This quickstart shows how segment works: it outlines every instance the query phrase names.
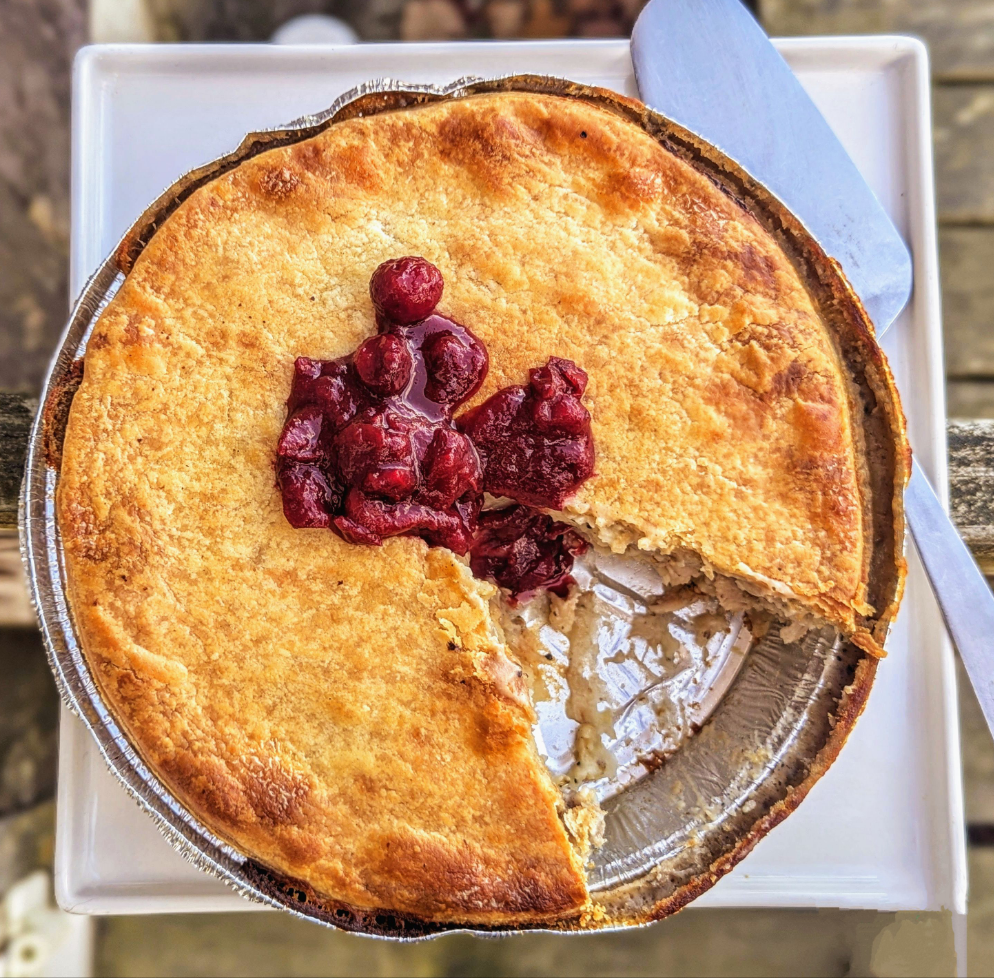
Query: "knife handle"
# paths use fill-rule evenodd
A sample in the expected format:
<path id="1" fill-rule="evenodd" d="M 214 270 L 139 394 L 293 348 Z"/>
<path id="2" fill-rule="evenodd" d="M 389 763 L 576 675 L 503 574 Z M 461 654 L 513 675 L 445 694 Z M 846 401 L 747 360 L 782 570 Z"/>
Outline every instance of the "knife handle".
<path id="1" fill-rule="evenodd" d="M 940 503 L 920 466 L 914 464 L 905 495 L 906 512 L 912 537 L 947 627 L 968 673 L 989 728 L 994 731 L 994 599 L 991 589 Z"/>

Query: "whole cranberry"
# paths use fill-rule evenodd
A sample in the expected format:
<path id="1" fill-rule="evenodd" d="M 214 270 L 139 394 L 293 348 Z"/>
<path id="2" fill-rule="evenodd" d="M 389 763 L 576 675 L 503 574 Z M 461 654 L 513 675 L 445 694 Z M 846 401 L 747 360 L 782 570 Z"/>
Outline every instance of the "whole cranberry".
<path id="1" fill-rule="evenodd" d="M 466 400 L 479 389 L 488 372 L 489 362 L 485 346 L 467 332 L 466 338 L 455 335 L 451 330 L 441 330 L 428 335 L 423 342 L 421 348 L 427 374 L 425 394 L 432 401 L 442 404 L 457 405 Z"/>
<path id="2" fill-rule="evenodd" d="M 320 377 L 312 384 L 314 403 L 320 408 L 333 431 L 341 429 L 355 416 L 360 406 L 354 384 L 348 383 L 347 368 L 343 366 L 341 370 Z"/>
<path id="3" fill-rule="evenodd" d="M 548 434 L 581 435 L 589 430 L 591 418 L 588 411 L 577 397 L 572 395 L 561 395 L 545 400 L 537 400 L 533 407 L 533 420 L 537 429 Z"/>
<path id="4" fill-rule="evenodd" d="M 405 340 L 394 333 L 383 333 L 369 338 L 362 343 L 354 354 L 354 364 L 363 383 L 373 392 L 381 396 L 394 396 L 402 392 L 409 383 L 413 369 L 413 358 Z"/>
<path id="5" fill-rule="evenodd" d="M 301 405 L 314 402 L 314 383 L 321 375 L 322 362 L 305 357 L 298 357 L 295 361 L 291 392 L 287 402 L 289 408 L 291 412 Z"/>
<path id="6" fill-rule="evenodd" d="M 539 399 L 546 399 L 565 394 L 579 397 L 584 393 L 588 380 L 586 372 L 571 360 L 551 356 L 544 367 L 532 369 L 529 373 L 530 388 Z"/>
<path id="7" fill-rule="evenodd" d="M 440 300 L 443 289 L 443 278 L 438 268 L 423 258 L 414 256 L 409 256 L 382 263 L 373 273 L 370 282 L 370 295 L 376 311 L 384 318 L 400 325 L 409 325 L 424 319 L 432 312 Z"/>
<path id="8" fill-rule="evenodd" d="M 320 460 L 324 454 L 321 442 L 323 415 L 318 405 L 310 404 L 297 409 L 286 421 L 278 442 L 277 453 L 280 457 L 300 462 L 312 462 Z"/>
<path id="9" fill-rule="evenodd" d="M 587 374 L 572 361 L 552 356 L 544 367 L 531 370 L 529 375 L 532 397 L 532 418 L 537 429 L 548 435 L 588 435 L 590 430 L 590 415 L 580 399 L 586 388 L 588 379 Z"/>
<path id="10" fill-rule="evenodd" d="M 409 495 L 418 484 L 418 469 L 414 449 L 409 435 L 391 429 L 385 416 L 381 415 L 369 421 L 354 421 L 337 434 L 334 442 L 340 479 L 346 486 L 357 486 L 367 492 L 395 499 Z"/>
<path id="11" fill-rule="evenodd" d="M 361 487 L 364 492 L 394 500 L 400 500 L 411 495 L 418 486 L 418 472 L 414 465 L 403 462 L 391 465 L 385 465 L 367 472 L 361 482 Z"/>

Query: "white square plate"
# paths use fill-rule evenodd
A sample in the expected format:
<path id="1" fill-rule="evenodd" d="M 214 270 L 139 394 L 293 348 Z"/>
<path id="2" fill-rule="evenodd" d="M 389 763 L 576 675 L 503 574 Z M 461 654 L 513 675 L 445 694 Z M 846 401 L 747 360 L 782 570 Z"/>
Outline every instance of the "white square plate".
<path id="1" fill-rule="evenodd" d="M 552 74 L 637 95 L 627 41 L 328 46 L 105 46 L 86 48 L 77 56 L 73 103 L 72 289 L 74 295 L 144 207 L 183 172 L 233 149 L 247 132 L 274 126 L 327 107 L 338 95 L 366 80 L 386 76 L 411 81 L 446 82 L 467 74 L 487 76 L 527 72 Z M 966 878 L 955 683 L 952 654 L 924 576 L 913 555 L 906 597 L 866 711 L 840 758 L 796 813 L 762 842 L 738 868 L 698 901 L 697 906 L 821 906 L 965 912 Z M 946 485 L 941 340 L 933 199 L 927 54 L 920 43 L 905 37 L 784 40 L 777 45 L 826 116 L 910 244 L 914 253 L 916 284 L 914 299 L 884 339 L 909 415 L 912 444 L 936 485 Z M 254 906 L 176 854 L 110 775 L 80 722 L 66 712 L 61 731 L 55 885 L 61 906 L 84 913 L 132 913 L 250 909 Z"/>

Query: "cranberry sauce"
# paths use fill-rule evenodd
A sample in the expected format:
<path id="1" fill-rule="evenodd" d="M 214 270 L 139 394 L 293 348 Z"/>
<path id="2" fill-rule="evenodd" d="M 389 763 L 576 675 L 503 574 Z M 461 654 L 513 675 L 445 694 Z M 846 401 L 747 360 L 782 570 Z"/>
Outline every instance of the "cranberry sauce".
<path id="1" fill-rule="evenodd" d="M 566 597 L 569 586 L 573 583 L 571 572 L 574 557 L 585 552 L 589 546 L 566 524 L 554 521 L 548 515 L 522 505 L 513 505 L 504 509 L 492 510 L 481 513 L 477 535 L 472 547 L 470 563 L 473 573 L 478 577 L 492 580 L 511 591 L 515 597 L 545 588 L 562 597 Z"/>
<path id="2" fill-rule="evenodd" d="M 354 544 L 380 545 L 389 535 L 413 535 L 461 554 L 470 552 L 473 573 L 496 581 L 516 598 L 544 587 L 565 595 L 574 557 L 587 547 L 568 527 L 524 505 L 481 514 L 484 490 L 534 506 L 557 508 L 593 472 L 593 447 L 589 415 L 580 401 L 587 375 L 570 361 L 552 357 L 545 367 L 531 371 L 529 386 L 503 389 L 455 423 L 452 414 L 483 384 L 489 364 L 486 348 L 469 329 L 433 311 L 444 289 L 440 272 L 424 259 L 409 257 L 384 263 L 373 273 L 370 288 L 380 330 L 347 356 L 329 361 L 296 358 L 286 421 L 277 446 L 277 477 L 286 518 L 294 527 L 329 528 Z"/>
<path id="3" fill-rule="evenodd" d="M 502 389 L 481 405 L 459 417 L 459 427 L 473 440 L 484 467 L 483 489 L 497 496 L 506 496 L 533 506 L 560 509 L 565 501 L 593 472 L 594 454 L 590 415 L 580 400 L 587 383 L 587 374 L 570 360 L 552 357 L 545 367 L 531 370 L 529 387 L 515 386 Z"/>

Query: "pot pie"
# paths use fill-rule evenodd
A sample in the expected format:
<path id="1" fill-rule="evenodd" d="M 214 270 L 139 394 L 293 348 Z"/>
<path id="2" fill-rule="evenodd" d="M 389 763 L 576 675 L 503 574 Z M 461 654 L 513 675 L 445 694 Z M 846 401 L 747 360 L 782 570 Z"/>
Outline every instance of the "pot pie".
<path id="1" fill-rule="evenodd" d="M 308 138 L 251 157 L 187 196 L 141 248 L 126 240 L 118 258 L 127 278 L 92 331 L 63 446 L 57 505 L 76 629 L 89 666 L 116 720 L 155 775 L 215 835 L 329 908 L 388 914 L 430 925 L 591 927 L 613 922 L 585 885 L 585 863 L 603 828 L 596 801 L 562 792 L 535 744 L 534 706 L 507 608 L 545 586 L 555 609 L 567 607 L 573 554 L 637 554 L 649 561 L 667 588 L 689 590 L 750 619 L 757 634 L 773 620 L 786 640 L 828 624 L 872 659 L 880 654 L 903 582 L 901 497 L 909 463 L 898 397 L 866 316 L 829 259 L 797 249 L 797 225 L 782 209 L 758 214 L 747 177 L 719 164 L 687 134 L 652 133 L 637 103 L 493 91 L 353 115 Z M 286 471 L 310 463 L 289 425 L 308 404 L 294 399 L 299 377 L 357 354 L 385 332 L 369 293 L 370 274 L 401 256 L 421 256 L 445 278 L 435 312 L 482 344 L 489 365 L 475 389 L 460 388 L 443 441 L 464 436 L 484 405 L 545 370 L 589 416 L 593 463 L 559 496 L 524 495 L 515 501 L 566 547 L 553 573 L 518 589 L 489 562 L 468 559 L 470 543 L 419 528 L 372 540 L 332 525 L 346 503 L 319 502 L 317 522 L 294 518 Z M 520 535 L 491 492 L 478 519 L 501 521 L 506 540 Z M 362 491 L 381 510 L 402 498 L 378 481 Z M 377 339 L 376 365 L 404 354 Z M 732 865 L 734 858 L 694 885 L 699 893 Z M 679 903 L 644 910 L 643 921 L 679 908 Z M 478 485 L 461 469 L 452 485 Z"/>

